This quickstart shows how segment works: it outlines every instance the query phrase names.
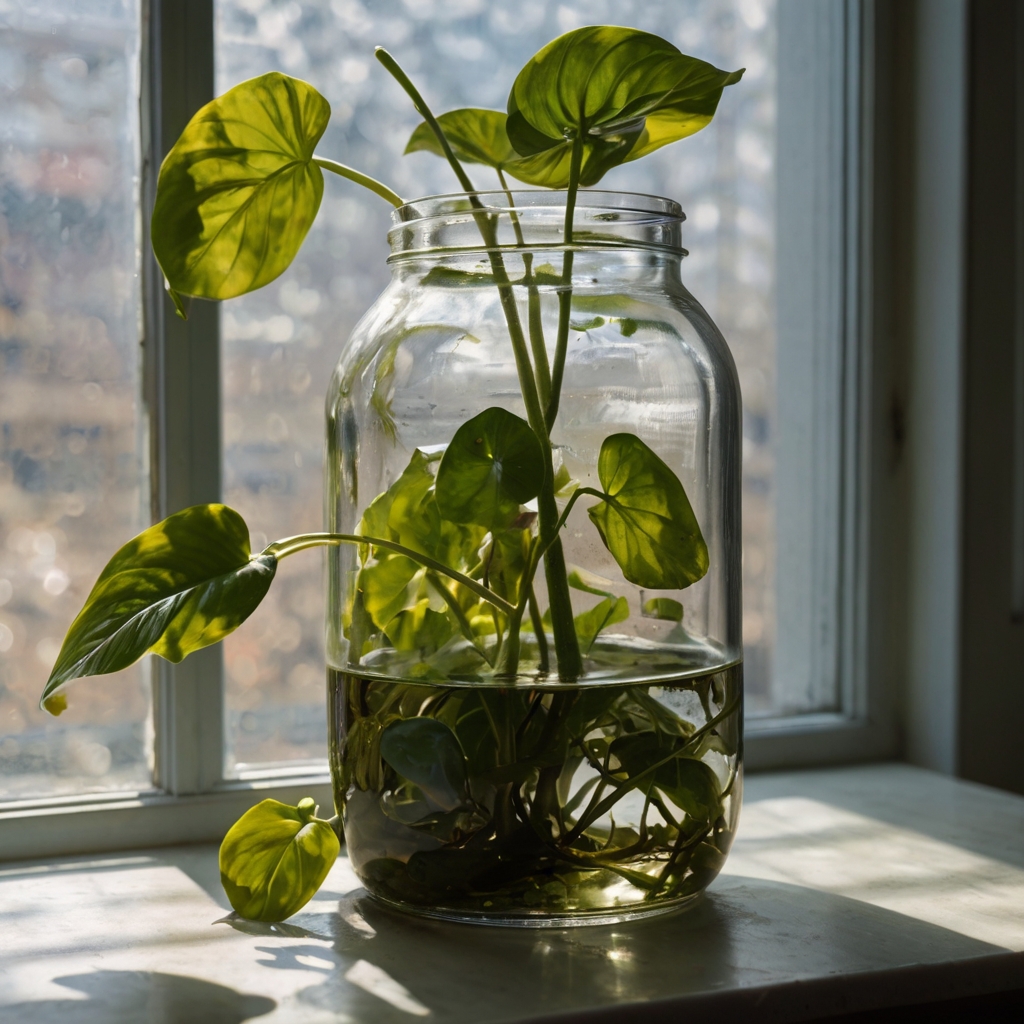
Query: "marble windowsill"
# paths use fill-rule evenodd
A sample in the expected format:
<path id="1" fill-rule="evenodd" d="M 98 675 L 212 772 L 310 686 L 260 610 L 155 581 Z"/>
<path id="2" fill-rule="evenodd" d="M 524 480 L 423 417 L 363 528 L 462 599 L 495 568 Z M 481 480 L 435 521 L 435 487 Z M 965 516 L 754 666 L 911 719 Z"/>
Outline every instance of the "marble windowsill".
<path id="1" fill-rule="evenodd" d="M 1024 799 L 901 765 L 878 765 L 750 777 L 737 842 L 725 871 L 701 902 L 686 912 L 626 925 L 553 930 L 507 930 L 448 924 L 399 915 L 368 900 L 343 856 L 317 898 L 282 926 L 214 923 L 229 909 L 219 885 L 215 847 L 197 846 L 0 866 L 0 1018 L 17 1022 L 234 1024 L 246 1020 L 316 1024 L 382 1024 L 426 1018 L 441 1022 L 670 1021 L 704 1009 L 720 1020 L 795 1021 L 837 1013 L 1024 988 Z"/>

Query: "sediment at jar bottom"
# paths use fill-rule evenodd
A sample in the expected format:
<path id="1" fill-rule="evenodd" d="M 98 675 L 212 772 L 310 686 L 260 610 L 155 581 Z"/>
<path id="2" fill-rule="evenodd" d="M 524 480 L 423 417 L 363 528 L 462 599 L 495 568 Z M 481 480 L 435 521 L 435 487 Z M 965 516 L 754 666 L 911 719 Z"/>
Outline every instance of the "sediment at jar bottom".
<path id="1" fill-rule="evenodd" d="M 503 688 L 413 684 L 328 670 L 331 770 L 351 863 L 371 894 L 409 909 L 454 917 L 506 919 L 631 914 L 683 902 L 702 891 L 720 871 L 733 839 L 741 796 L 742 665 L 671 682 Z"/>

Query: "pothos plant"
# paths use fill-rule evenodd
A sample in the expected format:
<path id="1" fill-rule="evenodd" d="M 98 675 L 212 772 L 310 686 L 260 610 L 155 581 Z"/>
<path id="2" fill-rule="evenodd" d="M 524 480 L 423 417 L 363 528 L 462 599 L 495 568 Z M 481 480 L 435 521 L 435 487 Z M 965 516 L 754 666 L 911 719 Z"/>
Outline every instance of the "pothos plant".
<path id="1" fill-rule="evenodd" d="M 405 603 L 411 578 L 421 572 L 446 604 L 445 629 L 464 636 L 500 679 L 517 675 L 524 615 L 530 616 L 543 671 L 548 669 L 547 632 L 550 627 L 558 679 L 571 682 L 582 676 L 584 652 L 601 630 L 629 615 L 626 603 L 567 570 L 559 534 L 577 500 L 593 498 L 588 516 L 627 580 L 649 590 L 682 589 L 702 578 L 708 568 L 708 550 L 682 484 L 669 466 L 636 435 L 620 432 L 604 439 L 596 467 L 601 489 L 570 484 L 553 462 L 550 435 L 556 421 L 571 324 L 574 210 L 578 188 L 596 184 L 608 170 L 699 131 L 711 121 L 723 90 L 743 74 L 719 70 L 651 34 L 621 27 L 586 27 L 558 37 L 532 57 L 513 82 L 505 112 L 467 107 L 436 116 L 392 56 L 378 47 L 376 57 L 405 90 L 422 119 L 405 151 L 430 151 L 447 160 L 471 205 L 504 310 L 527 418 L 499 408 L 488 408 L 459 427 L 439 457 L 416 450 L 403 476 L 368 506 L 354 534 L 312 533 L 277 541 L 253 555 L 243 517 L 223 504 L 199 505 L 176 513 L 128 542 L 107 564 L 69 630 L 42 695 L 41 706 L 58 715 L 67 704 L 62 688 L 74 678 L 118 671 L 150 652 L 175 662 L 234 631 L 264 599 L 281 559 L 309 547 L 346 544 L 359 547 L 362 614 L 399 650 L 414 626 Z M 382 182 L 315 152 L 331 116 L 328 102 L 309 84 L 274 71 L 236 86 L 195 114 L 161 166 L 152 223 L 152 244 L 179 316 L 186 317 L 189 297 L 224 300 L 264 287 L 290 266 L 318 212 L 326 170 L 362 185 L 397 208 L 405 201 Z M 324 821 L 308 798 L 292 808 L 268 799 L 249 811 L 231 828 L 220 851 L 222 878 L 231 903 L 242 916 L 276 922 L 297 911 L 317 890 L 338 852 L 337 819 Z M 496 240 L 496 219 L 477 198 L 466 164 L 492 167 L 513 205 L 507 179 L 565 192 L 564 250 L 558 283 L 557 333 L 550 357 L 540 318 L 539 273 L 525 251 L 526 326 Z M 387 730 L 380 754 L 412 780 L 442 770 L 453 754 L 437 722 L 414 717 Z M 478 548 L 482 539 L 504 552 L 502 572 L 491 571 L 461 549 Z M 596 607 L 574 618 L 569 586 L 604 597 Z M 680 620 L 678 601 L 654 597 L 646 613 Z M 546 615 L 538 606 L 533 581 L 542 564 L 549 604 Z M 492 625 L 485 634 L 474 626 L 474 612 L 483 609 Z M 629 758 L 622 756 L 618 784 L 629 780 Z M 536 501 L 536 516 L 522 506 Z"/>

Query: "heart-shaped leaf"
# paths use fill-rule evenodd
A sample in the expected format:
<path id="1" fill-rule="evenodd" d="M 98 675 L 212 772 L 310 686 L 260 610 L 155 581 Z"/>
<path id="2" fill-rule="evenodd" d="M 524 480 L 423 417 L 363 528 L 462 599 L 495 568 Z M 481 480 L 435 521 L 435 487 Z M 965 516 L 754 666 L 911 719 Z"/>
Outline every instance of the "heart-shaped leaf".
<path id="1" fill-rule="evenodd" d="M 589 26 L 564 34 L 540 50 L 518 74 L 509 98 L 506 131 L 515 150 L 534 164 L 509 168 L 510 173 L 531 184 L 562 188 L 568 183 L 570 155 L 574 138 L 583 138 L 584 148 L 580 185 L 593 185 L 612 167 L 698 131 L 712 120 L 724 87 L 739 81 L 743 71 L 728 73 L 682 53 L 668 41 L 639 30 L 610 26 Z"/>
<path id="2" fill-rule="evenodd" d="M 293 807 L 272 799 L 265 799 L 245 813 L 229 830 L 220 848 L 219 863 L 222 884 L 232 906 L 242 917 L 265 922 L 280 922 L 300 910 L 321 886 L 340 852 L 339 840 L 330 824 L 316 817 L 315 801 L 307 797 Z"/>
<path id="3" fill-rule="evenodd" d="M 540 442 L 526 421 L 502 408 L 492 407 L 460 426 L 441 459 L 436 478 L 436 501 L 442 517 L 456 523 L 474 523 L 492 530 L 509 527 L 519 513 L 519 506 L 537 496 L 544 475 L 544 453 Z"/>
<path id="4" fill-rule="evenodd" d="M 73 678 L 110 673 L 125 668 L 150 651 L 176 663 L 192 652 L 217 642 L 238 627 L 260 603 L 274 578 L 278 560 L 271 554 L 250 555 L 248 529 L 241 515 L 225 505 L 209 504 L 186 509 L 145 530 L 117 552 L 104 569 L 69 630 L 41 698 L 52 711 L 60 708 L 52 695 L 56 689 Z"/>
<path id="5" fill-rule="evenodd" d="M 457 158 L 461 161 L 481 164 L 498 169 L 502 169 L 519 158 L 509 141 L 505 126 L 507 116 L 504 112 L 478 108 L 462 108 L 439 115 L 437 121 Z M 444 158 L 445 154 L 434 132 L 426 122 L 422 122 L 414 131 L 405 149 L 406 154 L 417 151 L 427 151 Z"/>
<path id="6" fill-rule="evenodd" d="M 401 776 L 418 787 L 444 809 L 451 809 L 468 799 L 468 788 L 466 762 L 464 754 L 456 736 L 446 724 L 431 718 L 416 717 L 393 722 L 384 730 L 380 744 L 381 757 Z"/>
<path id="7" fill-rule="evenodd" d="M 627 580 L 641 587 L 655 589 L 682 589 L 701 579 L 708 570 L 708 552 L 694 513 L 681 483 L 669 467 L 637 436 L 626 432 L 606 437 L 599 454 L 598 474 L 607 499 L 587 509 L 590 517 Z"/>
<path id="8" fill-rule="evenodd" d="M 152 222 L 153 249 L 172 291 L 211 299 L 226 299 L 262 287 L 280 275 L 293 260 L 318 211 L 323 191 L 322 171 L 313 161 L 314 150 L 330 118 L 330 105 L 312 86 L 276 71 L 239 84 L 197 111 L 161 165 Z"/>

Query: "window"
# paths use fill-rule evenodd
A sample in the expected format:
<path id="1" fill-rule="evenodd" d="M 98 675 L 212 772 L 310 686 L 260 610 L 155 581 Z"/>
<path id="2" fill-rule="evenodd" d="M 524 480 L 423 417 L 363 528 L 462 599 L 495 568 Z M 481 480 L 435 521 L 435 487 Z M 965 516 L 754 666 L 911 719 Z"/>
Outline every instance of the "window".
<path id="1" fill-rule="evenodd" d="M 579 24 L 612 20 L 654 31 L 723 67 L 747 69 L 742 85 L 728 93 L 711 128 L 638 164 L 615 169 L 602 186 L 677 196 L 686 208 L 684 281 L 720 325 L 736 356 L 744 398 L 744 598 L 748 729 L 755 761 L 825 760 L 836 729 L 863 739 L 870 699 L 857 653 L 864 645 L 865 311 L 868 107 L 873 32 L 870 3 L 757 0 L 665 3 L 523 0 L 215 0 L 138 3 L 81 0 L 72 17 L 49 22 L 28 3 L 13 3 L 1 84 L 19 102 L 2 108 L 3 257 L 3 467 L 0 471 L 0 722 L 0 798 L 111 789 L 153 791 L 124 809 L 149 821 L 135 834 L 194 838 L 214 834 L 261 789 L 324 784 L 321 569 L 315 554 L 286 562 L 267 602 L 238 634 L 177 666 L 155 661 L 124 673 L 124 681 L 80 684 L 79 717 L 53 724 L 79 767 L 64 777 L 51 762 L 44 779 L 29 777 L 22 752 L 39 717 L 13 727 L 9 707 L 33 707 L 49 653 L 111 549 L 156 514 L 221 497 L 244 514 L 255 544 L 316 527 L 321 518 L 322 393 L 349 330 L 386 281 L 387 205 L 345 181 L 328 181 L 321 213 L 292 268 L 268 288 L 219 307 L 198 303 L 187 326 L 170 316 L 134 207 L 151 202 L 156 162 L 198 105 L 240 80 L 275 68 L 311 81 L 330 101 L 334 115 L 319 150 L 366 170 L 408 196 L 453 190 L 447 166 L 426 154 L 400 155 L 418 116 L 372 58 L 373 44 L 387 44 L 417 78 L 438 111 L 464 105 L 501 106 L 516 69 L 549 38 Z M 83 355 L 37 372 L 49 335 L 11 333 L 10 324 L 53 322 L 79 316 Z M 207 794 L 188 820 L 168 794 Z M 25 270 L 66 276 L 56 297 Z M 64 179 L 38 154 L 59 151 L 46 132 L 59 134 Z M 111 360 L 94 370 L 88 345 L 101 336 Z M 87 419 L 91 388 L 102 388 L 101 417 Z M 28 426 L 21 408 L 57 412 Z M 89 477 L 69 490 L 62 465 Z"/>
<path id="2" fill-rule="evenodd" d="M 56 658 L 64 630 L 82 603 L 111 550 L 147 523 L 146 421 L 141 399 L 138 197 L 139 122 L 137 105 L 140 29 L 136 4 L 91 1 L 75 4 L 74 14 L 45 5 L 6 5 L 0 57 L 0 246 L 0 724 L 0 799 L 148 786 L 152 750 L 147 665 L 120 672 L 57 720 L 37 709 L 40 685 Z"/>

